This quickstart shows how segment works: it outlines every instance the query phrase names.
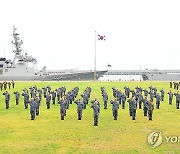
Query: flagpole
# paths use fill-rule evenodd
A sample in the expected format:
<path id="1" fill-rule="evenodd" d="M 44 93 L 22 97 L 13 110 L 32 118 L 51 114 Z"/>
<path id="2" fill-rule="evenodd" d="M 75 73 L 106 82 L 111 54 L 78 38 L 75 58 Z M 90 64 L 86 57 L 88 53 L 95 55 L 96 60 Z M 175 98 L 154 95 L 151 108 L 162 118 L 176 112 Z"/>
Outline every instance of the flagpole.
<path id="1" fill-rule="evenodd" d="M 96 30 L 95 32 L 95 48 L 94 61 L 94 81 L 96 81 Z"/>

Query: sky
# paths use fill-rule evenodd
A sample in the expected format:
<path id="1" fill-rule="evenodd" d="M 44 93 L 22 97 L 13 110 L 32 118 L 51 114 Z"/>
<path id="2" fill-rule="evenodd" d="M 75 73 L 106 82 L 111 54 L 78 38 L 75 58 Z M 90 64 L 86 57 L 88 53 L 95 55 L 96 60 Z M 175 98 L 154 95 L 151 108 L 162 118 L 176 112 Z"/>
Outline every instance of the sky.
<path id="1" fill-rule="evenodd" d="M 17 31 L 24 42 L 22 47 L 24 51 L 38 59 L 38 68 L 41 69 L 44 65 L 50 70 L 74 69 L 87 70 L 94 70 L 94 63 L 95 43 L 96 41 L 97 63 L 97 69 L 102 70 L 106 70 L 109 63 L 112 67 L 110 69 L 126 70 L 153 69 L 180 69 L 180 0 L 4 0 L 0 0 L 0 57 L 4 57 L 13 58 L 12 47 L 12 29 L 14 24 L 18 28 Z M 105 35 L 107 40 L 103 41 L 97 40 L 97 35 Z"/>

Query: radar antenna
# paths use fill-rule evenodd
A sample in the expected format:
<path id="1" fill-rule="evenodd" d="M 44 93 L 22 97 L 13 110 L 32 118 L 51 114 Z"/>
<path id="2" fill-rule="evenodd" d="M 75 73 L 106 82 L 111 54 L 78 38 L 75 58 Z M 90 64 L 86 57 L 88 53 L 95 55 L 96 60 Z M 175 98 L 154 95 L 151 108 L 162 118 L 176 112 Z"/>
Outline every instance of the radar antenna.
<path id="1" fill-rule="evenodd" d="M 17 56 L 21 56 L 21 50 L 22 52 L 21 46 L 23 43 L 22 39 L 21 41 L 19 35 L 16 31 L 18 29 L 14 27 L 16 26 L 13 25 L 13 35 L 12 35 L 14 39 L 12 42 L 13 46 L 14 44 L 15 49 L 13 51 Z"/>

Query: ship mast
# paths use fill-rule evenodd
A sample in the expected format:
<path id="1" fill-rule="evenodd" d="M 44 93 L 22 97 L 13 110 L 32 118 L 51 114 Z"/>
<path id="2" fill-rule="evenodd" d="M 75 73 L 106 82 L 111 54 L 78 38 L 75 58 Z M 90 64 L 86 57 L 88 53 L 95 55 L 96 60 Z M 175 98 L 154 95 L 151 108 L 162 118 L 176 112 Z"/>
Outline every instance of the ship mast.
<path id="1" fill-rule="evenodd" d="M 15 50 L 12 51 L 15 53 L 15 56 L 21 56 L 19 57 L 23 56 L 21 54 L 21 50 L 22 52 L 21 46 L 23 43 L 22 39 L 21 41 L 19 35 L 20 34 L 16 33 L 17 28 L 15 28 L 14 24 L 13 27 L 13 35 L 12 35 L 14 39 L 12 42 L 13 46 L 14 44 Z"/>

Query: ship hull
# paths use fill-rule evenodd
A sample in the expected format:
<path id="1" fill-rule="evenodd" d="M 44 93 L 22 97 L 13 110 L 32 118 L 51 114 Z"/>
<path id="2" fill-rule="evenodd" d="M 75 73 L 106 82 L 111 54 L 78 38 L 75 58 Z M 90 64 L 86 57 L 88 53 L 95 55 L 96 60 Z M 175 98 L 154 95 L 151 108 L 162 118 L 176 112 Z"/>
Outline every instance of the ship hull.
<path id="1" fill-rule="evenodd" d="M 0 76 L 0 80 L 3 81 L 8 81 L 12 80 L 17 81 L 62 81 L 69 80 L 76 81 L 93 80 L 94 78 L 94 72 L 84 72 L 79 73 L 71 73 L 63 74 L 51 75 L 47 75 L 37 76 L 39 75 L 31 76 L 20 76 L 12 75 L 6 76 L 1 74 Z M 107 72 L 108 71 L 98 71 L 96 72 L 97 76 L 97 79 Z"/>
<path id="2" fill-rule="evenodd" d="M 149 75 L 145 75 L 144 79 L 143 77 L 144 80 L 155 81 L 180 81 L 180 74 L 147 74 Z"/>

